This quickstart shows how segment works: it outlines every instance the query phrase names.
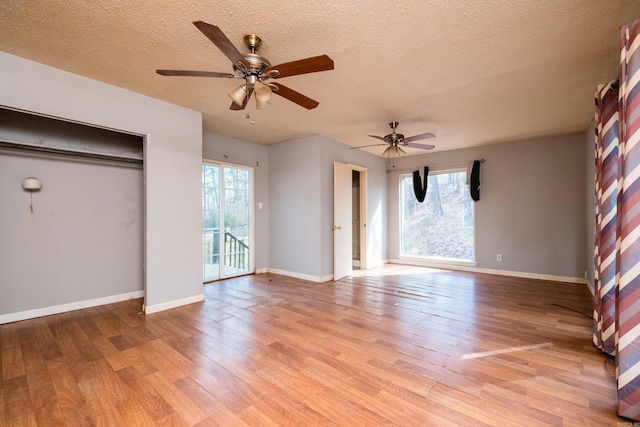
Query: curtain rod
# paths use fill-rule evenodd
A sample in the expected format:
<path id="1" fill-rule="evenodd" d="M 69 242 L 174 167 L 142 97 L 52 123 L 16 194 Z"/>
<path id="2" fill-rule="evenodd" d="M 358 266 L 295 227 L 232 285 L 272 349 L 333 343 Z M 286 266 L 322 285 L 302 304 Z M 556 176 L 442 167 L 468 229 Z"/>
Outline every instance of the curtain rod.
<path id="1" fill-rule="evenodd" d="M 462 162 L 453 163 L 447 164 L 439 164 L 432 166 L 428 166 L 433 170 L 441 169 L 445 168 L 454 167 L 467 166 L 474 161 L 464 161 Z M 386 173 L 395 172 L 401 173 L 406 172 L 412 172 L 416 170 L 419 170 L 422 166 L 418 167 L 410 168 L 404 169 L 388 169 Z M 486 159 L 480 159 L 480 163 L 485 163 Z"/>

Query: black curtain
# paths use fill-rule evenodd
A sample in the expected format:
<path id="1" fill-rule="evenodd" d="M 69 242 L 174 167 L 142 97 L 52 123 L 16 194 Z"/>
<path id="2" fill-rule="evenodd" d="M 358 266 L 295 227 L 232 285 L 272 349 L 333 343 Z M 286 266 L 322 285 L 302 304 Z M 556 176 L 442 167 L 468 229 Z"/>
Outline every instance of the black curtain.
<path id="1" fill-rule="evenodd" d="M 470 179 L 470 196 L 474 201 L 478 201 L 480 198 L 480 161 L 477 160 L 473 162 Z"/>
<path id="2" fill-rule="evenodd" d="M 422 203 L 425 198 L 427 190 L 427 180 L 429 169 L 428 167 L 424 167 L 424 180 L 422 183 L 421 180 L 419 170 L 413 171 L 413 181 L 414 193 L 418 201 L 418 202 Z"/>

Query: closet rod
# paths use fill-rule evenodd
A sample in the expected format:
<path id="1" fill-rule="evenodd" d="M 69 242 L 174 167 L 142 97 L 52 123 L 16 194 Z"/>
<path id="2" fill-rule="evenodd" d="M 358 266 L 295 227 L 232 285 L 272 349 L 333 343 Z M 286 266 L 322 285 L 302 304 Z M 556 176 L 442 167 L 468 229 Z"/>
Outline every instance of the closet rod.
<path id="1" fill-rule="evenodd" d="M 92 159 L 133 164 L 143 164 L 143 159 L 127 157 L 111 154 L 95 153 L 78 150 L 55 147 L 37 145 L 5 140 L 0 140 L 0 148 L 18 151 L 24 151 L 44 153 L 55 154 L 59 155 Z"/>

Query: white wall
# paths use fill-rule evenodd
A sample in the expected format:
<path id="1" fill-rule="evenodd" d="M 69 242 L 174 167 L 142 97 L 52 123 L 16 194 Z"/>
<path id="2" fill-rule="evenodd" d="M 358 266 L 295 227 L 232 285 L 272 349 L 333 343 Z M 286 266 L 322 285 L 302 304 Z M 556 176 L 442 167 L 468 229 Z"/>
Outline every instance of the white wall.
<path id="1" fill-rule="evenodd" d="M 202 119 L 200 113 L 150 98 L 119 88 L 0 52 L 0 105 L 7 107 L 145 136 L 144 176 L 145 180 L 145 304 L 148 312 L 159 310 L 190 302 L 203 300 L 201 272 L 201 195 Z"/>
<path id="2" fill-rule="evenodd" d="M 203 158 L 221 162 L 253 167 L 254 173 L 254 189 L 255 215 L 254 219 L 255 229 L 255 238 L 253 250 L 255 251 L 255 267 L 257 271 L 263 271 L 269 267 L 269 188 L 268 184 L 269 178 L 268 147 L 211 133 L 205 132 L 203 136 Z M 262 203 L 262 209 L 258 208 L 258 203 Z"/>
<path id="3" fill-rule="evenodd" d="M 566 135 L 533 139 L 401 158 L 395 161 L 396 169 L 411 171 L 424 166 L 434 167 L 485 158 L 486 162 L 481 165 L 481 178 L 480 201 L 475 203 L 475 242 L 477 269 L 483 271 L 573 281 L 584 281 L 586 236 L 585 189 L 585 155 L 584 132 Z M 398 172 L 389 174 L 389 256 L 397 260 L 399 253 Z M 503 254 L 503 262 L 495 260 L 498 253 Z"/>

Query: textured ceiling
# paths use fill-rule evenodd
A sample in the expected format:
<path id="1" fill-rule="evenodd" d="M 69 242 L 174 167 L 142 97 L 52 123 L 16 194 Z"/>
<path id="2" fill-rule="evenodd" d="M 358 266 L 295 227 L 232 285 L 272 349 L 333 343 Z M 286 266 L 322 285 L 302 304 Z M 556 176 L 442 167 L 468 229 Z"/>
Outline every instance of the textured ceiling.
<path id="1" fill-rule="evenodd" d="M 354 146 L 376 143 L 367 134 L 386 135 L 390 120 L 400 121 L 398 131 L 407 136 L 427 132 L 436 133 L 436 151 L 584 130 L 593 116 L 593 95 L 597 85 L 615 78 L 619 54 L 619 26 L 640 17 L 640 0 L 495 0 L 321 1 L 122 0 L 1 0 L 0 5 L 0 50 L 202 112 L 206 131 L 266 145 L 298 137 L 320 133 Z M 336 70 L 283 78 L 277 81 L 321 103 L 316 109 L 306 110 L 277 95 L 268 109 L 257 111 L 252 98 L 245 111 L 230 111 L 228 94 L 241 83 L 234 79 L 160 76 L 154 72 L 159 68 L 232 72 L 231 62 L 191 23 L 199 19 L 217 25 L 243 54 L 243 35 L 256 32 L 264 41 L 259 53 L 276 64 L 327 53 L 334 61 Z M 382 147 L 370 150 L 379 155 Z"/>

